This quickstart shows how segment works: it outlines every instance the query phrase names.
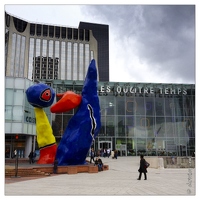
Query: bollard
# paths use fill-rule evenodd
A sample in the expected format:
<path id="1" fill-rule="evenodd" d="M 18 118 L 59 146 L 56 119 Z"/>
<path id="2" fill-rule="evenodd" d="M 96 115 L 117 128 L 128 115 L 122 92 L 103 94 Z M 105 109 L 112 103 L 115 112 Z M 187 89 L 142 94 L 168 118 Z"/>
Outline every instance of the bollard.
<path id="1" fill-rule="evenodd" d="M 15 176 L 11 177 L 14 178 L 19 178 L 21 177 L 16 175 L 18 175 L 18 154 L 17 150 L 14 151 L 15 161 Z"/>

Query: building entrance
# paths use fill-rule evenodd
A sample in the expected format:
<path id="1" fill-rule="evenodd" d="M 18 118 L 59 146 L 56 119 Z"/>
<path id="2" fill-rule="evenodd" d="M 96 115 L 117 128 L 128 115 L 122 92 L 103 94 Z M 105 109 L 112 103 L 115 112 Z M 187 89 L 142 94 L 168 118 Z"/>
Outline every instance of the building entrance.
<path id="1" fill-rule="evenodd" d="M 11 156 L 11 145 L 5 145 L 5 158 L 10 158 Z"/>
<path id="2" fill-rule="evenodd" d="M 112 141 L 99 141 L 98 144 L 98 149 L 108 149 L 112 150 Z"/>

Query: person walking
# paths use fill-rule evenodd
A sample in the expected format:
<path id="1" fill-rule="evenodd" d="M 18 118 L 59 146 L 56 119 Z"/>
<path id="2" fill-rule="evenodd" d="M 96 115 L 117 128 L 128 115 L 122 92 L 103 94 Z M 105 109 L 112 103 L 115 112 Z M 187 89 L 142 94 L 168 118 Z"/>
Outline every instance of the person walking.
<path id="1" fill-rule="evenodd" d="M 90 157 L 90 163 L 92 163 L 92 159 L 95 164 L 95 162 L 94 157 L 95 159 L 95 153 L 93 148 L 91 148 Z"/>
<path id="2" fill-rule="evenodd" d="M 108 147 L 107 152 L 108 159 L 110 157 L 111 151 Z"/>
<path id="3" fill-rule="evenodd" d="M 34 163 L 34 155 L 33 151 L 31 151 L 28 157 L 29 157 L 29 162 L 30 164 Z"/>
<path id="4" fill-rule="evenodd" d="M 114 149 L 113 151 L 112 149 L 111 154 L 112 159 L 114 159 Z"/>
<path id="5" fill-rule="evenodd" d="M 56 174 L 57 174 L 58 164 L 58 160 L 56 159 L 54 160 L 53 173 Z"/>
<path id="6" fill-rule="evenodd" d="M 146 176 L 147 171 L 146 166 L 146 160 L 145 160 L 143 155 L 140 155 L 140 166 L 138 170 L 139 174 L 139 176 L 137 180 L 141 180 L 142 173 L 144 173 L 144 180 L 147 180 L 147 174 Z"/>
<path id="7" fill-rule="evenodd" d="M 117 159 L 118 153 L 118 152 L 115 148 L 114 153 L 114 158 Z"/>

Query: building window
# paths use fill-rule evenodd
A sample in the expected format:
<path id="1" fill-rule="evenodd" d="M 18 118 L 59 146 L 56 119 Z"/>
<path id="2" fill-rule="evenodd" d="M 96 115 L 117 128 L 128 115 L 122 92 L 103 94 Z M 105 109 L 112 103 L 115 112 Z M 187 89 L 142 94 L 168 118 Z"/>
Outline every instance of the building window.
<path id="1" fill-rule="evenodd" d="M 61 29 L 61 35 L 62 39 L 65 39 L 66 37 L 66 29 L 67 28 L 63 27 Z"/>
<path id="2" fill-rule="evenodd" d="M 85 30 L 85 41 L 89 41 L 90 40 L 89 36 L 90 38 L 89 31 L 90 30 Z"/>
<path id="3" fill-rule="evenodd" d="M 14 100 L 13 105 L 22 105 L 23 103 L 24 94 L 23 96 L 23 90 L 17 89 L 15 89 L 14 92 L 14 98 L 13 96 Z"/>
<path id="4" fill-rule="evenodd" d="M 43 36 L 46 37 L 48 36 L 48 26 L 47 25 L 43 25 Z"/>
<path id="5" fill-rule="evenodd" d="M 6 26 L 9 27 L 10 25 L 10 14 L 9 16 L 6 12 L 5 14 Z"/>
<path id="6" fill-rule="evenodd" d="M 15 75 L 13 76 L 18 77 L 19 77 L 19 73 L 20 59 L 20 50 L 21 40 L 21 36 L 19 35 L 17 35 L 16 51 L 15 56 Z"/>
<path id="7" fill-rule="evenodd" d="M 56 29 L 55 32 L 55 36 L 56 38 L 60 38 L 60 27 L 56 26 L 55 29 Z"/>
<path id="8" fill-rule="evenodd" d="M 78 45 L 79 44 L 75 43 L 73 45 L 73 80 L 78 80 L 78 60 L 77 62 L 78 58 L 77 55 L 78 57 Z"/>
<path id="9" fill-rule="evenodd" d="M 30 27 L 30 35 L 33 36 L 35 35 L 35 24 L 32 24 L 31 22 Z"/>
<path id="10" fill-rule="evenodd" d="M 84 39 L 84 30 L 83 29 L 79 29 L 79 40 L 83 41 Z"/>
<path id="11" fill-rule="evenodd" d="M 25 45 L 26 39 L 23 35 L 21 38 L 21 42 L 20 55 L 20 60 L 19 73 L 19 77 L 24 77 L 24 73 L 25 63 Z"/>
<path id="12" fill-rule="evenodd" d="M 22 122 L 23 121 L 23 117 L 22 106 L 13 106 L 13 121 L 21 121 Z"/>
<path id="13" fill-rule="evenodd" d="M 66 50 L 66 46 L 65 48 L 66 43 L 64 42 L 62 42 L 61 45 L 61 61 L 60 66 L 61 64 L 60 69 L 60 76 L 61 80 L 65 80 L 65 62 Z"/>
<path id="14" fill-rule="evenodd" d="M 42 25 L 41 24 L 37 24 L 37 36 L 41 36 L 42 29 Z"/>
<path id="15" fill-rule="evenodd" d="M 72 37 L 72 28 L 68 28 L 67 31 L 67 39 L 70 39 L 71 41 Z"/>
<path id="16" fill-rule="evenodd" d="M 85 72 L 86 74 L 90 61 L 90 57 L 89 44 L 85 44 Z"/>
<path id="17" fill-rule="evenodd" d="M 45 62 L 47 61 L 46 56 L 47 58 L 47 40 L 43 40 L 42 43 L 42 57 L 43 55 L 42 61 Z"/>
<path id="18" fill-rule="evenodd" d="M 17 31 L 22 33 L 23 32 L 25 31 L 27 24 L 28 23 L 20 19 L 13 17 L 14 24 Z"/>
<path id="19" fill-rule="evenodd" d="M 84 80 L 85 76 L 84 63 L 84 59 L 83 55 L 84 57 L 83 50 L 83 45 L 81 42 L 79 45 L 79 74 L 78 72 L 79 76 L 79 80 Z"/>
<path id="20" fill-rule="evenodd" d="M 11 121 L 12 119 L 12 110 L 13 106 L 10 106 L 6 105 L 5 108 L 5 120 L 7 121 Z"/>
<path id="21" fill-rule="evenodd" d="M 13 76 L 14 76 L 14 70 L 15 58 L 16 44 L 16 36 L 18 36 L 14 33 L 13 32 L 12 39 L 12 51 L 11 60 L 10 75 Z"/>
<path id="22" fill-rule="evenodd" d="M 54 26 L 49 26 L 49 37 L 53 38 L 54 36 Z"/>
<path id="23" fill-rule="evenodd" d="M 30 38 L 29 49 L 29 57 L 28 72 L 28 79 L 32 80 L 33 76 L 33 72 L 34 60 L 34 39 L 32 38 Z"/>
<path id="24" fill-rule="evenodd" d="M 78 29 L 73 29 L 73 39 L 76 40 L 78 39 Z"/>
<path id="25" fill-rule="evenodd" d="M 67 42 L 67 65 L 66 70 L 67 76 L 67 80 L 72 80 L 72 43 L 71 42 Z"/>
<path id="26" fill-rule="evenodd" d="M 55 52 L 54 67 L 54 71 L 58 71 L 59 60 L 60 54 L 60 42 L 59 41 L 55 41 Z"/>

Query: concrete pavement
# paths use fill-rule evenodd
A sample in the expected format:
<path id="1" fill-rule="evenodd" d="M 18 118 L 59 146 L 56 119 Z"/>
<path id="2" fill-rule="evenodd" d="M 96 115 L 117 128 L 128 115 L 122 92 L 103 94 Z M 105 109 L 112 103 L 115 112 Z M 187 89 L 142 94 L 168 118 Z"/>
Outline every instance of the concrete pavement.
<path id="1" fill-rule="evenodd" d="M 102 158 L 103 163 L 109 165 L 109 170 L 97 173 L 81 173 L 70 175 L 66 174 L 54 175 L 43 178 L 20 181 L 13 183 L 5 184 L 4 191 L 4 196 L 22 196 L 45 195 L 60 196 L 65 195 L 74 196 L 79 195 L 83 196 L 88 195 L 96 196 L 107 195 L 105 196 L 115 195 L 119 196 L 124 195 L 128 196 L 135 195 L 140 195 L 144 196 L 149 195 L 196 195 L 196 189 L 195 180 L 196 176 L 194 168 L 172 169 L 158 169 L 148 168 L 147 179 L 149 180 L 144 180 L 143 174 L 141 180 L 137 180 L 138 176 L 138 170 L 140 158 L 138 157 L 118 157 L 118 159 L 106 158 Z"/>

